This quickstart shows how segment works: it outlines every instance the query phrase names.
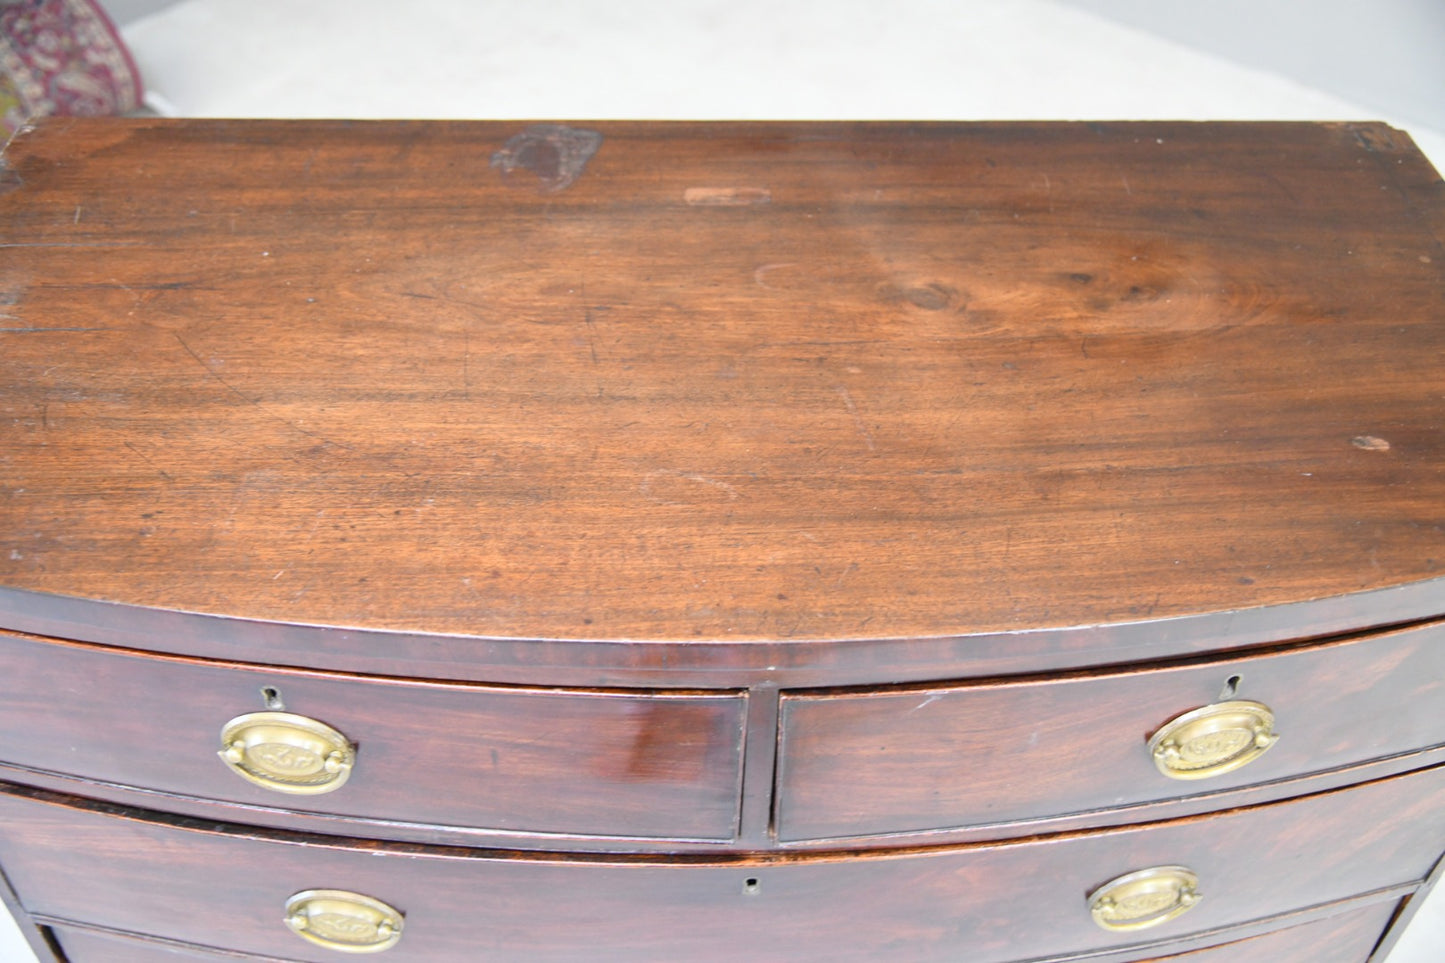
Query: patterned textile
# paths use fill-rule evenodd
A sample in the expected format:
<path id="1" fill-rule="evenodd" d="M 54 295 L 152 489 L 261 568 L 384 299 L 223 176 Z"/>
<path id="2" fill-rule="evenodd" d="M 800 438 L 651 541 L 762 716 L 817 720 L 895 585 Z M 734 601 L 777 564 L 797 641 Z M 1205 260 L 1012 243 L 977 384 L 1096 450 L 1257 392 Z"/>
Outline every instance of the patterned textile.
<path id="1" fill-rule="evenodd" d="M 0 0 L 0 122 L 0 126 L 12 132 L 33 117 L 52 115 L 96 115 L 124 113 L 139 106 L 142 93 L 140 74 L 113 25 L 94 0 Z"/>

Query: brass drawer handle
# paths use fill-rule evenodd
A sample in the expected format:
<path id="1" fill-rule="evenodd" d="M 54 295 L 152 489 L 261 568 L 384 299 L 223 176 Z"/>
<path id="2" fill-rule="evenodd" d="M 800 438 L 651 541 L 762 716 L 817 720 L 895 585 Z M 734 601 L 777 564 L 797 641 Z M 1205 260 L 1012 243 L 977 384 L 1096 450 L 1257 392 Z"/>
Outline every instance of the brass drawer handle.
<path id="1" fill-rule="evenodd" d="M 1159 771 L 1170 778 L 1187 780 L 1208 778 L 1233 771 L 1253 761 L 1275 744 L 1280 736 L 1274 731 L 1274 713 L 1269 707 L 1259 702 L 1239 700 L 1217 703 L 1186 712 L 1165 723 L 1150 739 L 1148 747 Z"/>
<path id="2" fill-rule="evenodd" d="M 394 946 L 401 938 L 404 918 L 402 913 L 382 901 L 352 892 L 328 889 L 300 891 L 287 900 L 285 922 L 291 930 L 312 943 L 340 952 L 363 953 L 379 952 Z"/>
<path id="3" fill-rule="evenodd" d="M 1090 894 L 1088 904 L 1091 915 L 1097 925 L 1111 933 L 1146 929 L 1174 919 L 1197 905 L 1201 898 L 1198 889 L 1199 880 L 1195 873 L 1183 866 L 1160 866 L 1129 873 L 1109 881 Z"/>
<path id="4" fill-rule="evenodd" d="M 229 768 L 249 781 L 274 791 L 291 794 L 319 794 L 334 791 L 346 782 L 355 763 L 356 749 L 344 735 L 322 722 L 292 713 L 267 711 L 250 713 L 232 719 L 222 729 L 219 755 Z"/>

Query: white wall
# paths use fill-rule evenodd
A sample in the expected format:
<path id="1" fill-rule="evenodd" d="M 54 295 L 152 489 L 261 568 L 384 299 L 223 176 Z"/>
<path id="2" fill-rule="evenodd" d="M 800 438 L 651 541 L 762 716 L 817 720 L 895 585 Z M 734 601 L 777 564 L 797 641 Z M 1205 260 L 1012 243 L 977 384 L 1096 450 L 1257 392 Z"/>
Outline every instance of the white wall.
<path id="1" fill-rule="evenodd" d="M 1445 0 L 1157 0 L 1060 0 L 1062 2 L 1247 66 L 1265 69 L 1381 112 L 1439 130 L 1445 130 Z"/>
<path id="2" fill-rule="evenodd" d="M 100 0 L 100 5 L 118 27 L 123 27 L 132 22 L 157 11 L 173 5 L 179 0 Z"/>

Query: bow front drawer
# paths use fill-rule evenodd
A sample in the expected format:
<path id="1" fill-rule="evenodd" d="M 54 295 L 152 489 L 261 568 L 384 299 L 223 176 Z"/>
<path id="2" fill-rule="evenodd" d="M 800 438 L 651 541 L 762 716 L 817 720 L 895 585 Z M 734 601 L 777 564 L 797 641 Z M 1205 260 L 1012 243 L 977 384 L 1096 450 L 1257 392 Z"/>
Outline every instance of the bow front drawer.
<path id="1" fill-rule="evenodd" d="M 1143 959 L 1137 954 L 1104 957 L 1099 963 L 1237 963 L 1364 963 L 1398 908 L 1398 901 L 1387 900 L 1349 909 L 1336 915 L 1228 942 L 1215 942 L 1201 949 Z M 227 951 L 71 926 L 53 927 L 53 932 L 64 949 L 69 963 L 232 963 L 249 960 L 265 963 L 266 957 L 243 956 Z"/>
<path id="2" fill-rule="evenodd" d="M 732 691 L 705 694 L 646 691 L 530 689 L 416 681 L 256 667 L 136 653 L 0 633 L 0 763 L 137 788 L 243 804 L 362 818 L 525 833 L 720 840 L 734 836 L 738 815 L 746 696 Z"/>
<path id="3" fill-rule="evenodd" d="M 1343 790 L 1198 818 L 1016 842 L 906 851 L 856 858 L 833 853 L 786 857 L 747 856 L 693 861 L 617 856 L 589 859 L 341 840 L 173 818 L 0 784 L 0 817 L 20 831 L 0 838 L 0 856 L 26 910 L 47 923 L 116 929 L 271 958 L 323 961 L 338 957 L 330 942 L 393 943 L 380 956 L 390 961 L 573 960 L 589 957 L 578 948 L 603 947 L 607 958 L 633 961 L 961 959 L 986 963 L 1120 953 L 1134 961 L 1179 952 L 1178 941 L 1227 942 L 1229 928 L 1287 926 L 1300 912 L 1334 913 L 1336 905 L 1365 893 L 1382 900 L 1402 898 L 1431 870 L 1445 829 L 1445 766 Z M 319 900 L 350 926 L 323 925 L 314 906 Z M 1185 868 L 1197 884 L 1173 885 Z"/>
<path id="4" fill-rule="evenodd" d="M 981 826 L 1079 813 L 1281 780 L 1445 744 L 1445 622 L 1257 656 L 1178 666 L 1018 681 L 783 695 L 777 802 L 780 839 L 795 841 Z"/>

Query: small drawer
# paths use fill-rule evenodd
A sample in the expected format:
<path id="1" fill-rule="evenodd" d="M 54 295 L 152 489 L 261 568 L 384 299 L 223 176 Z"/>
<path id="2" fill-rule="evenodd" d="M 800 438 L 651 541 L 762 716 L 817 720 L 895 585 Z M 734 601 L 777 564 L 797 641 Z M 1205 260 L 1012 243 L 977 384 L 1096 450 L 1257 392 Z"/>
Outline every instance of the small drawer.
<path id="1" fill-rule="evenodd" d="M 384 834 L 387 821 L 510 832 L 671 839 L 729 840 L 738 820 L 746 695 L 737 692 L 685 693 L 522 689 L 272 669 L 153 655 L 12 635 L 0 637 L 0 762 L 124 786 L 228 802 L 371 820 L 365 834 Z M 239 758 L 228 766 L 225 751 Z"/>
<path id="2" fill-rule="evenodd" d="M 787 692 L 782 696 L 776 806 L 779 838 L 787 842 L 997 825 L 1170 799 L 1286 779 L 1445 743 L 1445 622 L 1411 629 L 1250 657 L 1171 667 L 1047 679 L 847 692 Z M 1151 747 L 1151 738 L 1173 721 L 1204 750 L 1223 749 L 1222 760 L 1251 737 L 1236 717 L 1196 718 L 1199 709 L 1249 702 L 1268 707 L 1277 741 L 1245 764 L 1204 779 L 1166 776 Z"/>
<path id="3" fill-rule="evenodd" d="M 0 858 L 24 908 L 45 925 L 77 925 L 122 930 L 247 954 L 322 963 L 338 954 L 291 931 L 317 916 L 296 911 L 322 891 L 343 891 L 359 908 L 338 915 L 361 919 L 365 900 L 378 901 L 390 915 L 341 929 L 364 940 L 399 937 L 383 958 L 401 963 L 518 959 L 528 963 L 599 958 L 639 961 L 782 959 L 954 961 L 996 963 L 1109 953 L 1137 960 L 1168 953 L 1175 940 L 1215 938 L 1230 927 L 1279 920 L 1361 894 L 1413 886 L 1430 871 L 1445 835 L 1445 766 L 1343 790 L 1224 813 L 1090 833 L 878 855 L 835 853 L 678 862 L 616 856 L 586 860 L 343 840 L 168 817 L 0 784 Z M 1120 878 L 1159 877 L 1166 867 L 1186 867 L 1199 879 L 1196 888 L 1121 895 L 1109 913 L 1154 913 L 1159 924 L 1126 932 L 1100 927 L 1091 908 L 1108 893 L 1124 894 Z M 1179 916 L 1162 912 L 1187 902 L 1191 905 Z"/>

